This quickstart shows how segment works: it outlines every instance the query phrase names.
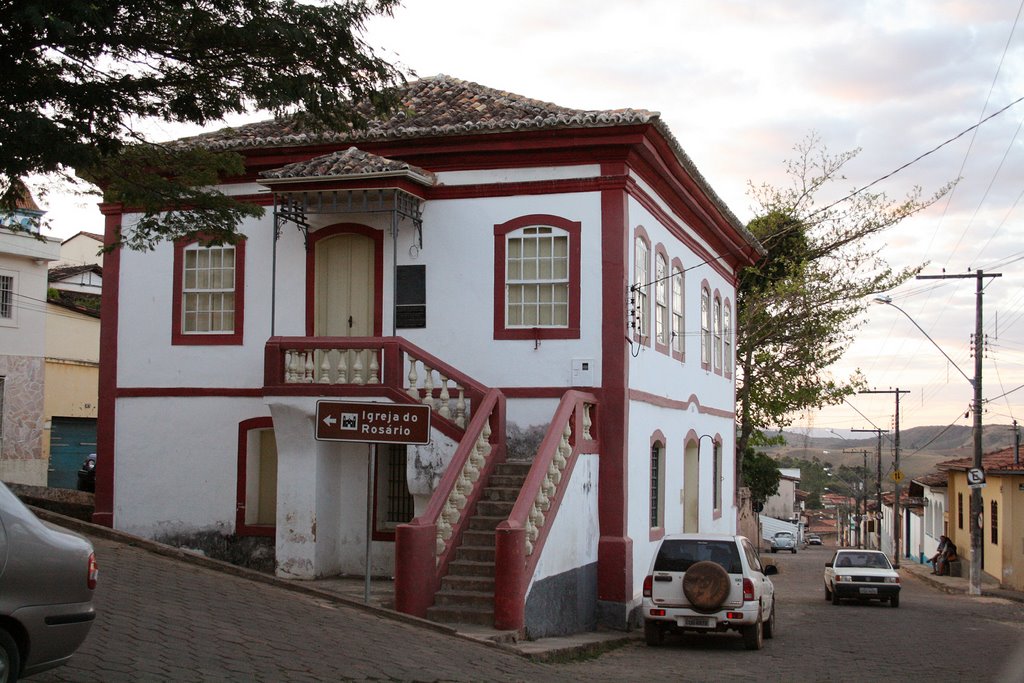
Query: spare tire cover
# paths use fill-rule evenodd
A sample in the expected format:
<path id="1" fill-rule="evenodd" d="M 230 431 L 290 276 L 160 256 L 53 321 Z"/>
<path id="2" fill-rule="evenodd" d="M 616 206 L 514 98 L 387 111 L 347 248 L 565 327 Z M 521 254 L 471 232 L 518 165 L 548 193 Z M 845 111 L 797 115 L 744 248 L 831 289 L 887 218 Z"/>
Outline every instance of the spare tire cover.
<path id="1" fill-rule="evenodd" d="M 711 561 L 701 561 L 694 564 L 685 572 L 683 580 L 683 591 L 690 604 L 699 610 L 710 611 L 718 609 L 726 600 L 730 591 L 730 580 L 729 575 L 721 565 Z"/>

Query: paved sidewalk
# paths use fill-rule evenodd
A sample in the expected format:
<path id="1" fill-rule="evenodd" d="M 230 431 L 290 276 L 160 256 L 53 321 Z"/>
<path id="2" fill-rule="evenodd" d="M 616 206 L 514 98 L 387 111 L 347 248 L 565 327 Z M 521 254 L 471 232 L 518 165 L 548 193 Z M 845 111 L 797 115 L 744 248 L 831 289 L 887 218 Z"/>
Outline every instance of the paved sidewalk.
<path id="1" fill-rule="evenodd" d="M 370 583 L 369 602 L 366 601 L 366 584 L 363 577 L 336 577 L 314 580 L 289 580 L 210 558 L 204 555 L 72 518 L 38 507 L 30 508 L 41 519 L 88 536 L 99 537 L 134 546 L 156 554 L 258 582 L 272 585 L 376 613 L 381 616 L 458 637 L 485 643 L 537 661 L 545 661 L 594 655 L 640 639 L 641 633 L 601 630 L 561 637 L 544 638 L 532 641 L 518 639 L 517 634 L 477 625 L 445 625 L 398 612 L 393 609 L 394 597 L 393 580 L 374 577 Z"/>
<path id="2" fill-rule="evenodd" d="M 930 565 L 917 563 L 910 560 L 901 561 L 899 570 L 904 577 L 908 575 L 949 593 L 968 594 L 970 580 L 968 575 L 958 577 L 932 574 Z M 982 595 L 1002 598 L 1019 602 L 1024 602 L 1024 592 L 1002 588 L 996 579 L 982 572 L 982 578 L 981 587 Z M 965 560 L 962 564 L 965 572 L 969 571 L 968 564 Z"/>

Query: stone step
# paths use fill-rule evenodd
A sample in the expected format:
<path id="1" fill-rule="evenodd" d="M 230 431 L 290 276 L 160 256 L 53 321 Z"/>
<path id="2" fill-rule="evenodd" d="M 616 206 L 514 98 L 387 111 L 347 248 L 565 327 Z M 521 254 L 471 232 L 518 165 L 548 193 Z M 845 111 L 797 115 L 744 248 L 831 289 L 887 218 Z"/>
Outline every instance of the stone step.
<path id="1" fill-rule="evenodd" d="M 427 618 L 432 621 L 450 624 L 456 624 L 460 623 L 493 626 L 494 620 L 493 609 L 467 608 L 462 607 L 433 605 L 427 609 Z"/>
<path id="2" fill-rule="evenodd" d="M 491 517 L 496 516 L 507 518 L 511 512 L 514 506 L 514 502 L 510 501 L 499 501 L 479 500 L 476 505 L 476 514 Z"/>
<path id="3" fill-rule="evenodd" d="M 484 576 L 493 578 L 494 574 L 494 562 L 481 562 L 468 560 L 454 559 L 449 564 L 448 576 Z"/>
<path id="4" fill-rule="evenodd" d="M 496 465 L 494 474 L 499 475 L 508 475 L 524 477 L 527 475 L 532 465 L 532 462 L 526 461 L 507 461 Z"/>
<path id="5" fill-rule="evenodd" d="M 479 531 L 488 531 L 493 535 L 494 531 L 498 525 L 508 517 L 506 516 L 490 516 L 477 514 L 468 521 L 468 530 Z"/>
<path id="6" fill-rule="evenodd" d="M 521 488 L 501 486 L 503 487 L 488 486 L 482 493 L 481 500 L 511 502 L 515 502 L 520 492 Z"/>
<path id="7" fill-rule="evenodd" d="M 494 543 L 490 546 L 471 546 L 464 543 L 456 549 L 455 560 L 465 560 L 477 562 L 488 562 L 494 565 L 496 550 Z"/>
<path id="8" fill-rule="evenodd" d="M 462 544 L 467 546 L 488 547 L 494 547 L 495 543 L 495 533 L 493 528 L 489 529 L 474 529 L 470 528 L 463 532 L 462 539 Z"/>
<path id="9" fill-rule="evenodd" d="M 441 590 L 435 596 L 435 606 L 450 607 L 457 607 L 477 609 L 485 609 L 493 611 L 493 604 L 494 598 L 493 593 L 470 591 L 451 591 Z"/>
<path id="10" fill-rule="evenodd" d="M 525 479 L 525 475 L 513 474 L 496 474 L 491 476 L 488 482 L 489 487 L 494 487 L 511 488 L 517 490 L 521 487 L 522 483 Z"/>
<path id="11" fill-rule="evenodd" d="M 442 579 L 441 584 L 442 590 L 482 592 L 493 595 L 494 587 L 494 580 L 493 576 L 465 576 L 449 574 Z"/>

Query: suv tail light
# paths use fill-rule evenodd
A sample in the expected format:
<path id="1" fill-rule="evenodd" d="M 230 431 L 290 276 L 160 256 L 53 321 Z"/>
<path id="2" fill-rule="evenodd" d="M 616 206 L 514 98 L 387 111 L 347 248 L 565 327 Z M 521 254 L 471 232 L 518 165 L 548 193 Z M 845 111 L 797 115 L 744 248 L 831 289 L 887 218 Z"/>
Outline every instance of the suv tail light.
<path id="1" fill-rule="evenodd" d="M 755 599 L 754 586 L 752 580 L 748 578 L 743 578 L 743 601 L 754 601 Z"/>
<path id="2" fill-rule="evenodd" d="M 643 596 L 648 598 L 652 597 L 653 582 L 653 575 L 649 575 L 645 577 L 643 584 Z"/>
<path id="3" fill-rule="evenodd" d="M 98 566 L 95 557 L 95 553 L 91 553 L 88 562 L 88 570 L 87 585 L 90 590 L 92 590 L 96 588 L 98 576 Z"/>

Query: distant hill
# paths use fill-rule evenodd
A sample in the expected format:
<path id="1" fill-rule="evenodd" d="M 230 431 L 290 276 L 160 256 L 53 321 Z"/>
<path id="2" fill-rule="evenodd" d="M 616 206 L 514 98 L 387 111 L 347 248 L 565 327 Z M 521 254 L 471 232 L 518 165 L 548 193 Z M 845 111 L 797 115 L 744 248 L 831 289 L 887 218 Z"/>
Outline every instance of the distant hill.
<path id="1" fill-rule="evenodd" d="M 951 427 L 939 426 L 916 427 L 900 431 L 900 445 L 901 467 L 907 477 L 916 478 L 934 470 L 936 464 L 947 460 L 972 456 L 974 451 L 972 426 L 955 425 Z M 863 465 L 865 451 L 870 470 L 876 468 L 878 436 L 868 433 L 851 433 L 850 437 L 843 438 L 837 435 L 823 436 L 783 431 L 786 445 L 762 449 L 776 459 L 785 456 L 830 463 L 835 467 Z M 1013 429 L 1011 425 L 984 425 L 983 430 L 983 452 L 987 453 L 1013 446 Z M 894 455 L 894 433 L 882 434 L 881 455 L 883 473 L 890 471 Z"/>

